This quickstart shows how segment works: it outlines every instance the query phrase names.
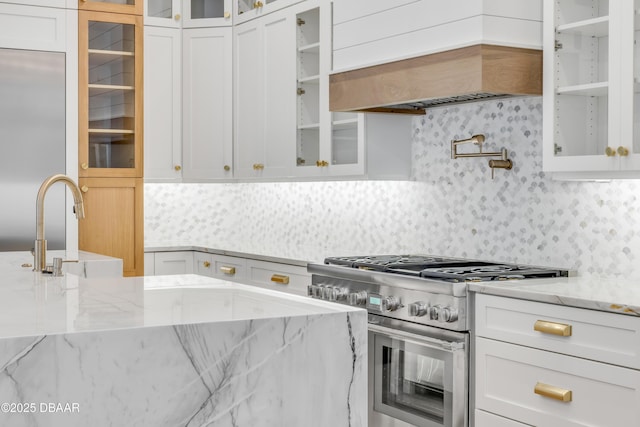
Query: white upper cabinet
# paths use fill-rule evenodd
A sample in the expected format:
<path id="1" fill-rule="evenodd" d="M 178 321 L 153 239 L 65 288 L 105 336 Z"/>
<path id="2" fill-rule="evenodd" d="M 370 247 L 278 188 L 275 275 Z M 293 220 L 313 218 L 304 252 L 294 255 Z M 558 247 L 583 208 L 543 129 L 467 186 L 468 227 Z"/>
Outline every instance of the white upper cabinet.
<path id="1" fill-rule="evenodd" d="M 206 27 L 229 26 L 232 24 L 232 0 L 145 0 L 145 25 L 161 26 L 179 28 L 191 28 Z"/>
<path id="2" fill-rule="evenodd" d="M 541 49 L 542 43 L 542 0 L 334 0 L 333 41 L 333 70 L 343 70 L 482 43 L 523 48 Z"/>
<path id="3" fill-rule="evenodd" d="M 296 83 L 295 78 L 295 10 L 285 9 L 239 25 L 234 28 L 235 80 L 235 103 L 234 107 L 235 135 L 236 177 L 241 178 L 291 177 L 294 159 Z"/>
<path id="4" fill-rule="evenodd" d="M 639 97 L 640 60 L 636 41 L 640 28 L 636 18 L 640 7 L 640 0 L 593 0 L 576 2 L 572 0 L 545 0 L 544 45 L 544 159 L 543 170 L 551 172 L 576 172 L 575 177 L 593 178 L 633 176 L 640 168 L 640 134 L 637 128 L 640 122 Z"/>
<path id="5" fill-rule="evenodd" d="M 305 0 L 234 0 L 234 22 L 239 23 L 263 16 L 275 11 L 292 5 Z"/>
<path id="6" fill-rule="evenodd" d="M 37 7 L 13 4 L 0 3 L 0 47 L 8 48 L 65 52 L 67 48 L 67 36 L 66 27 L 72 21 L 67 22 L 71 12 L 64 9 Z M 33 2 L 36 4 L 41 2 Z"/>

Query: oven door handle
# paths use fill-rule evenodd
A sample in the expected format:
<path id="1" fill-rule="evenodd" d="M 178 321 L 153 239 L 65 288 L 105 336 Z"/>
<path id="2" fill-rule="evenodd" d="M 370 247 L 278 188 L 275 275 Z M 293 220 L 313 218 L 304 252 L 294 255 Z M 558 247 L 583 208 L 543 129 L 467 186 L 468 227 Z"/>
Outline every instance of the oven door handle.
<path id="1" fill-rule="evenodd" d="M 452 353 L 465 350 L 465 343 L 463 342 L 452 341 L 430 337 L 387 327 L 372 323 L 368 323 L 368 329 L 369 331 L 381 334 L 393 339 L 393 338 L 405 341 L 409 341 L 422 346 L 439 349 Z"/>

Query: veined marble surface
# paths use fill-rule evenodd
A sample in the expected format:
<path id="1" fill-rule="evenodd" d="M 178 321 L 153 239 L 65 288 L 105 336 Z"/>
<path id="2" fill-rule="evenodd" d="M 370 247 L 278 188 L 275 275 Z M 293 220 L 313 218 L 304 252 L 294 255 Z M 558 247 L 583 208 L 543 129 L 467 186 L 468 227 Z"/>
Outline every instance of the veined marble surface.
<path id="1" fill-rule="evenodd" d="M 0 290 L 0 402 L 8 404 L 0 414 L 0 425 L 7 426 L 289 426 L 366 426 L 367 412 L 367 313 L 363 310 L 194 275 L 109 279 L 85 279 L 69 274 L 59 279 L 29 272 L 21 279 L 9 280 Z"/>
<path id="2" fill-rule="evenodd" d="M 596 276 L 588 276 L 584 277 L 576 277 L 549 279 L 528 279 L 523 281 L 486 282 L 470 283 L 468 289 L 473 292 L 510 297 L 528 300 L 610 312 L 631 315 L 640 316 L 640 281 L 620 278 L 603 279 Z"/>

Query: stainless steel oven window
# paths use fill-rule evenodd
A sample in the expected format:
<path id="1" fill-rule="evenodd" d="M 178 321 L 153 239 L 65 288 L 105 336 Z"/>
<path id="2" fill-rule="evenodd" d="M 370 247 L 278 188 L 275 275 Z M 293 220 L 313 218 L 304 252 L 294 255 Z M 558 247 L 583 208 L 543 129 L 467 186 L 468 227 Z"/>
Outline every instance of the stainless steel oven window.
<path id="1" fill-rule="evenodd" d="M 370 379 L 373 387 L 373 411 L 384 414 L 390 417 L 416 426 L 433 427 L 466 427 L 467 417 L 467 350 L 465 344 L 424 337 L 392 329 L 370 325 L 371 362 L 373 369 L 373 375 Z"/>

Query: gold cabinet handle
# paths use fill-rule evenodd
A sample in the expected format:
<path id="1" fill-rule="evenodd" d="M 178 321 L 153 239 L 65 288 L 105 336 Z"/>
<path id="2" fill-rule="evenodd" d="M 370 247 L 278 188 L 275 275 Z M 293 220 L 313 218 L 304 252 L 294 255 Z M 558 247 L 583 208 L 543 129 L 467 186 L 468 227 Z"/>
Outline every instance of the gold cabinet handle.
<path id="1" fill-rule="evenodd" d="M 621 146 L 619 146 L 617 150 L 617 153 L 621 156 L 625 157 L 629 155 L 629 151 L 628 148 Z"/>
<path id="2" fill-rule="evenodd" d="M 230 275 L 235 275 L 236 271 L 235 267 L 226 266 L 222 266 L 221 265 L 220 270 L 223 274 Z"/>
<path id="3" fill-rule="evenodd" d="M 540 332 L 548 334 L 567 337 L 572 335 L 572 327 L 571 325 L 553 322 L 541 320 L 537 320 L 534 325 L 534 330 Z"/>
<path id="4" fill-rule="evenodd" d="M 230 166 L 228 165 L 224 165 L 224 171 L 228 171 L 227 172 L 231 170 Z"/>
<path id="5" fill-rule="evenodd" d="M 81 169 L 86 170 L 87 170 L 89 166 L 88 165 L 87 163 L 83 163 L 80 165 Z"/>
<path id="6" fill-rule="evenodd" d="M 255 163 L 257 164 L 253 164 L 253 169 L 257 171 L 258 170 L 262 170 L 264 169 L 264 165 L 259 163 Z"/>
<path id="7" fill-rule="evenodd" d="M 277 274 L 273 274 L 271 278 L 271 281 L 276 283 L 285 284 L 285 285 L 289 284 L 289 276 Z"/>
<path id="8" fill-rule="evenodd" d="M 174 167 L 175 171 L 181 171 L 181 169 L 182 169 L 180 165 L 175 165 Z"/>
<path id="9" fill-rule="evenodd" d="M 224 15 L 225 20 L 226 19 L 230 18 L 231 14 L 229 13 L 231 12 L 225 11 L 223 17 Z"/>
<path id="10" fill-rule="evenodd" d="M 211 264 L 209 261 L 205 261 L 204 260 L 203 265 L 205 268 L 209 268 Z"/>
<path id="11" fill-rule="evenodd" d="M 615 156 L 616 155 L 616 151 L 612 148 L 611 147 L 607 147 L 605 150 L 605 152 L 606 156 L 611 157 Z"/>
<path id="12" fill-rule="evenodd" d="M 174 20 L 179 21 L 181 19 L 181 15 L 179 14 L 175 14 L 174 16 Z"/>
<path id="13" fill-rule="evenodd" d="M 84 184 L 81 188 L 81 191 L 84 193 L 88 192 L 89 188 L 85 185 Z"/>
<path id="14" fill-rule="evenodd" d="M 319 160 L 316 162 L 316 166 L 319 167 L 325 167 L 329 166 L 329 163 L 327 161 L 323 160 Z"/>
<path id="15" fill-rule="evenodd" d="M 534 388 L 534 393 L 545 397 L 557 400 L 564 402 L 572 402 L 572 391 L 570 390 L 564 389 L 550 385 L 538 382 Z"/>

